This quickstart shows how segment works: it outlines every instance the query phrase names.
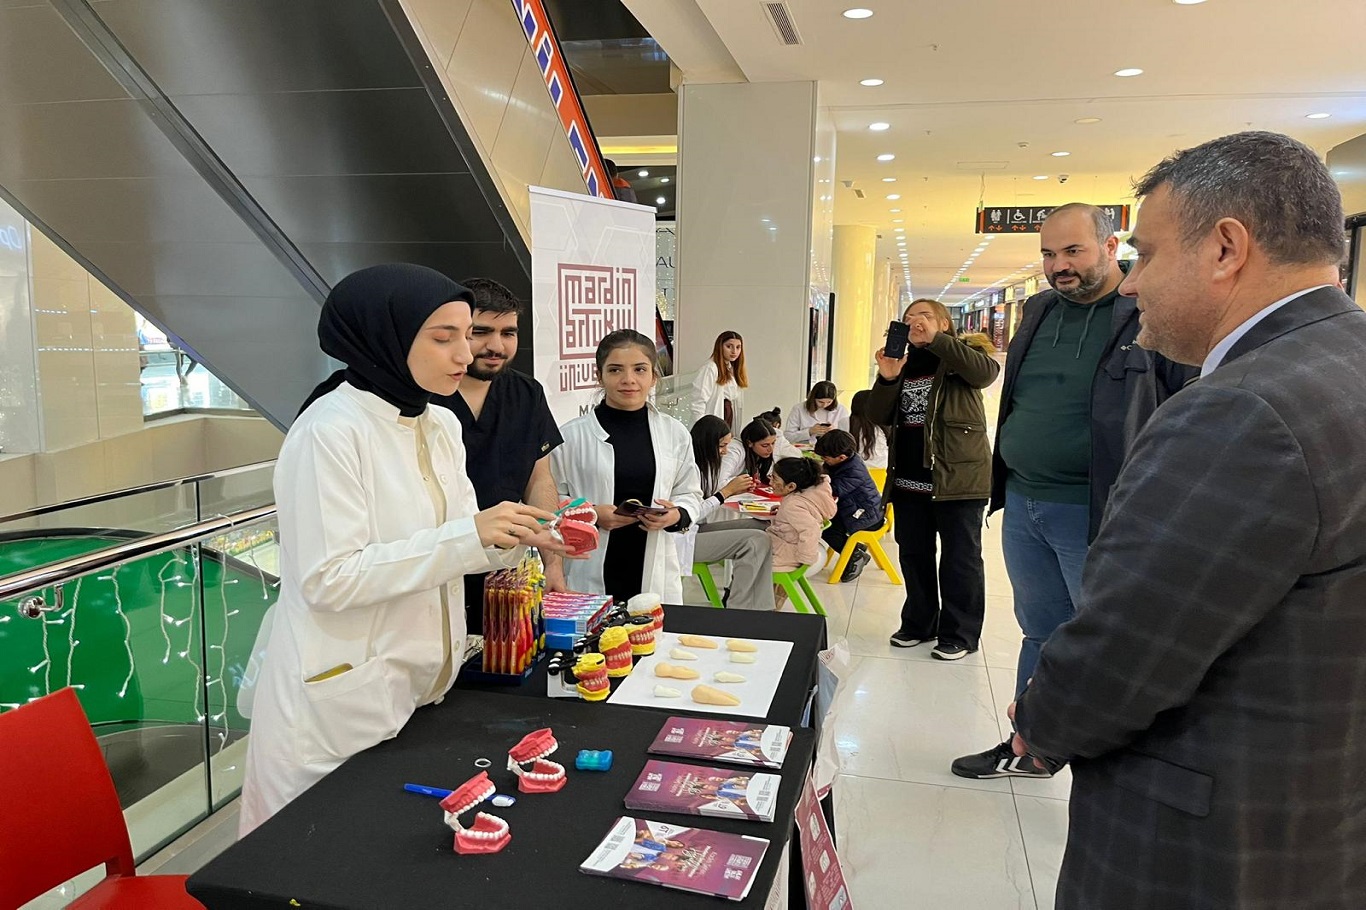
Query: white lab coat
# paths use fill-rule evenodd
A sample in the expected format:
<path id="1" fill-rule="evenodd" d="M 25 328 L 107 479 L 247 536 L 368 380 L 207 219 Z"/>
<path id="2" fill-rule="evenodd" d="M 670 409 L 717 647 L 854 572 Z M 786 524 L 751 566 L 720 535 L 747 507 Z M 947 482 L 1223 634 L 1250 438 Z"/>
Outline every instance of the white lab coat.
<path id="1" fill-rule="evenodd" d="M 615 452 L 594 413 L 590 412 L 560 427 L 564 444 L 551 452 L 553 472 L 563 498 L 581 497 L 598 505 L 616 503 L 614 488 Z M 681 423 L 650 406 L 648 419 L 655 462 L 655 483 L 652 498 L 667 500 L 686 510 L 695 521 L 701 510 L 700 480 L 692 450 L 691 436 Z M 659 595 L 665 603 L 682 603 L 682 574 L 678 551 L 670 532 L 648 533 L 641 591 Z M 572 590 L 594 593 L 604 593 L 603 569 L 610 532 L 601 532 L 600 544 L 585 560 L 565 560 L 566 580 Z"/>
<path id="2" fill-rule="evenodd" d="M 472 518 L 479 508 L 467 475 L 459 421 L 452 411 L 433 406 L 417 419 L 425 436 L 433 470 L 445 496 L 447 520 L 442 524 L 418 466 L 416 428 L 400 422 L 398 409 L 376 396 L 345 384 L 313 403 L 293 425 L 280 452 L 274 477 L 281 546 L 280 594 L 256 650 L 265 649 L 254 691 L 245 695 L 252 718 L 241 807 L 241 830 L 244 835 L 349 757 L 397 734 L 418 707 L 444 696 L 432 691 L 443 668 L 445 634 L 449 634 L 454 672 L 459 668 L 465 637 L 463 575 L 517 563 L 524 549 L 484 550 Z M 304 681 L 344 664 L 353 668 L 319 682 Z M 448 630 L 442 630 L 442 586 L 447 594 Z"/>
<path id="3" fill-rule="evenodd" d="M 725 419 L 724 402 L 728 400 L 732 403 L 733 420 L 732 429 L 737 431 L 744 426 L 742 411 L 743 391 L 734 380 L 722 384 L 718 383 L 719 371 L 714 361 L 709 360 L 698 369 L 693 384 L 693 398 L 691 406 L 692 424 L 705 415 L 712 415 Z"/>
<path id="4" fill-rule="evenodd" d="M 837 401 L 831 409 L 818 408 L 814 413 L 807 412 L 804 401 L 796 404 L 790 409 L 784 428 L 784 434 L 788 440 L 794 443 L 811 441 L 815 438 L 810 431 L 812 427 L 820 423 L 829 423 L 834 427 L 848 432 L 849 426 L 849 411 Z"/>
<path id="5" fill-rule="evenodd" d="M 886 469 L 888 467 L 889 447 L 886 433 L 880 429 L 875 432 L 873 444 L 872 453 L 863 457 L 866 466 L 870 468 Z"/>
<path id="6" fill-rule="evenodd" d="M 723 486 L 731 480 L 745 473 L 745 444 L 737 437 L 732 440 L 722 461 L 718 477 L 719 483 Z M 781 435 L 776 436 L 773 458 L 775 462 L 787 457 L 802 457 L 803 453 Z"/>

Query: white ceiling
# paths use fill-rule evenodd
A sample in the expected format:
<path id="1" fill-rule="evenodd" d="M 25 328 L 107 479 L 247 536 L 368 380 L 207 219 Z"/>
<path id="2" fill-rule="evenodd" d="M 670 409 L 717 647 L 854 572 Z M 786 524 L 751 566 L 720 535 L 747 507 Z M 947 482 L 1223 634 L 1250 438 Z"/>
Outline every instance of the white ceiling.
<path id="1" fill-rule="evenodd" d="M 837 182 L 836 223 L 874 224 L 882 235 L 878 253 L 895 259 L 895 227 L 905 227 L 914 294 L 937 296 L 981 239 L 972 229 L 977 205 L 1052 205 L 1072 201 L 1129 202 L 1132 180 L 1173 150 L 1248 128 L 1287 132 L 1323 153 L 1366 130 L 1366 0 L 1210 0 L 1198 5 L 1178 5 L 1169 0 L 1100 0 L 1087 4 L 1022 3 L 1017 0 L 963 0 L 936 4 L 906 0 L 786 0 L 804 44 L 790 48 L 780 43 L 758 0 L 626 0 L 648 28 L 649 6 L 695 4 L 749 81 L 815 80 L 838 125 L 837 177 L 865 191 L 864 201 Z M 1037 235 L 998 236 L 967 273 L 972 282 L 957 285 L 941 298 L 952 303 L 1007 277 L 1038 258 Z M 875 11 L 869 20 L 845 20 L 840 11 L 857 4 Z M 1123 67 L 1141 67 L 1145 74 L 1129 79 L 1111 75 Z M 872 76 L 886 81 L 879 87 L 861 87 L 858 81 Z M 875 120 L 892 124 L 884 133 L 866 129 Z M 889 164 L 874 160 L 879 153 L 896 154 Z M 1315 112 L 1331 113 L 1329 120 L 1306 120 Z M 1077 125 L 1082 117 L 1100 117 L 1100 123 Z M 669 35 L 654 33 L 668 51 Z"/>

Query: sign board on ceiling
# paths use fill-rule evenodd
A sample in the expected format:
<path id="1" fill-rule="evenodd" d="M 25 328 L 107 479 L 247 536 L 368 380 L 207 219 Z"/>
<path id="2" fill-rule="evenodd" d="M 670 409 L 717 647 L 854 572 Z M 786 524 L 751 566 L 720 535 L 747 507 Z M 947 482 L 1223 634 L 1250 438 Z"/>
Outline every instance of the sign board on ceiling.
<path id="1" fill-rule="evenodd" d="M 1043 222 L 1057 206 L 1034 207 L 1024 206 L 989 206 L 977 209 L 975 231 L 980 234 L 1019 233 L 1039 233 Z M 1130 205 L 1100 205 L 1110 216 L 1116 231 L 1128 231 L 1130 226 Z"/>

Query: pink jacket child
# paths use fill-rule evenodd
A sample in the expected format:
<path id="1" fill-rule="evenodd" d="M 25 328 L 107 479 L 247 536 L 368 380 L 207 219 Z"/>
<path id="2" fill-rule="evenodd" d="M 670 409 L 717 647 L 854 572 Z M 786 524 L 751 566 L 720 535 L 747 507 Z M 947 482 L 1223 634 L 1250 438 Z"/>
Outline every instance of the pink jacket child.
<path id="1" fill-rule="evenodd" d="M 782 479 L 783 485 L 789 487 L 768 527 L 772 549 L 773 571 L 778 572 L 792 571 L 803 565 L 814 565 L 821 558 L 823 551 L 822 531 L 824 523 L 836 516 L 837 508 L 829 478 L 819 473 L 819 468 L 813 462 L 806 461 L 818 479 L 804 488 L 797 488 L 806 478 Z M 779 476 L 773 476 L 775 491 L 781 486 Z M 782 462 L 807 460 L 792 458 Z M 781 467 L 775 465 L 775 471 L 781 473 Z"/>

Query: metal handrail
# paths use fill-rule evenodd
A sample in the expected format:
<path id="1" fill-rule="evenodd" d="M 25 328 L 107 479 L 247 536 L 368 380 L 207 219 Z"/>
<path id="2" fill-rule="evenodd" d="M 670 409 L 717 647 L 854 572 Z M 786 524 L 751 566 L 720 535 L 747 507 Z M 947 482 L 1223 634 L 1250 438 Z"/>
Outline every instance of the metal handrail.
<path id="1" fill-rule="evenodd" d="M 0 523 L 23 520 L 57 512 L 93 505 L 138 494 L 173 488 L 223 478 L 266 468 L 275 464 L 274 459 L 212 472 L 170 480 L 153 482 L 129 488 L 92 495 L 61 503 L 37 507 L 0 517 Z"/>
<path id="2" fill-rule="evenodd" d="M 140 558 L 156 555 L 186 545 L 200 538 L 219 534 L 238 526 L 263 520 L 276 515 L 276 506 L 272 504 L 225 516 L 221 516 L 168 532 L 119 544 L 89 553 L 50 563 L 0 578 L 0 601 L 24 596 L 38 590 L 107 568 L 116 567 Z"/>

